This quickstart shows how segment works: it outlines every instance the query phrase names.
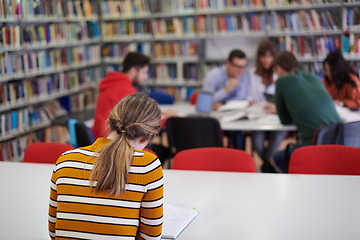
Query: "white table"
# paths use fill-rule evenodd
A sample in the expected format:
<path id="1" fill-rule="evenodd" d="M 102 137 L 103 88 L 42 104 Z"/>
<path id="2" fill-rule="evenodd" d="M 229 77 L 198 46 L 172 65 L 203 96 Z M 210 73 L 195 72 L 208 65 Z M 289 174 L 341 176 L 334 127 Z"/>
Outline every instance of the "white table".
<path id="1" fill-rule="evenodd" d="M 221 126 L 222 130 L 233 131 L 296 131 L 296 125 L 283 125 L 279 123 L 273 122 L 264 122 L 256 120 L 241 120 L 230 122 L 223 122 L 220 118 L 219 122 Z M 180 104 L 168 105 L 160 105 L 161 109 L 165 110 L 169 109 L 178 112 L 180 116 L 184 116 L 194 114 L 196 111 L 195 106 L 185 103 Z M 216 117 L 216 113 L 213 113 L 212 116 Z"/>
<path id="2" fill-rule="evenodd" d="M 351 240 L 360 239 L 360 176 L 333 176 L 238 173 L 183 171 L 165 170 L 165 203 L 181 207 L 196 208 L 200 213 L 177 239 L 182 240 L 205 239 L 209 240 L 230 239 L 263 240 L 289 240 L 317 239 L 335 240 L 342 239 Z M 0 240 L 42 240 L 49 239 L 47 233 L 47 212 L 50 176 L 52 171 L 52 165 L 0 162 L 0 214 L 1 218 L 0 235 Z"/>

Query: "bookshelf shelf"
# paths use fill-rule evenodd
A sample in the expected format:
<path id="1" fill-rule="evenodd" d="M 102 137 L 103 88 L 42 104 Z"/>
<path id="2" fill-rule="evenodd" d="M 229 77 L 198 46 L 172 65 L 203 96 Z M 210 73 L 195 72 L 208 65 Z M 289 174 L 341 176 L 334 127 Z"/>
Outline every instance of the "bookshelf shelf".
<path id="1" fill-rule="evenodd" d="M 173 79 L 175 80 L 170 79 L 168 80 L 152 80 L 146 83 L 147 86 L 152 87 L 201 87 L 202 85 L 202 83 L 197 81 L 185 80 L 179 80 Z"/>
<path id="2" fill-rule="evenodd" d="M 271 11 L 282 11 L 297 10 L 295 11 L 310 9 L 326 9 L 342 7 L 342 3 L 328 3 L 324 4 L 315 4 L 303 5 L 299 5 L 281 6 L 283 7 L 275 6 L 268 6 L 267 5 L 266 10 Z"/>
<path id="3" fill-rule="evenodd" d="M 54 100 L 55 99 L 74 94 L 81 92 L 90 88 L 94 88 L 98 85 L 94 83 L 95 84 L 89 84 L 79 87 L 65 91 L 51 94 L 50 96 L 34 97 L 27 101 L 23 101 L 15 104 L 8 105 L 1 107 L 0 105 L 0 113 L 3 112 L 9 111 L 9 110 L 22 108 L 28 106 L 34 105 L 45 102 Z"/>
<path id="4" fill-rule="evenodd" d="M 152 63 L 195 63 L 199 62 L 199 58 L 197 57 L 182 57 L 180 56 L 176 58 L 154 58 L 152 61 Z"/>
<path id="5" fill-rule="evenodd" d="M 308 36 L 327 35 L 340 35 L 344 32 L 341 30 L 330 30 L 312 31 L 275 31 L 271 30 L 266 34 L 270 37 L 289 36 Z"/>
<path id="6" fill-rule="evenodd" d="M 41 129 L 46 128 L 51 126 L 51 122 L 44 122 L 46 123 L 41 123 L 36 126 L 32 127 L 29 128 L 29 129 L 19 132 L 14 133 L 6 136 L 0 137 L 0 142 L 8 141 L 9 140 L 20 137 L 21 136 L 26 135 L 30 133 Z"/>
<path id="7" fill-rule="evenodd" d="M 320 62 L 325 61 L 323 60 L 327 57 L 325 56 L 311 56 L 307 57 L 301 56 L 296 56 L 296 57 L 298 61 L 299 62 L 303 63 L 310 62 L 318 62 L 322 61 Z"/>
<path id="8" fill-rule="evenodd" d="M 343 6 L 348 7 L 360 7 L 360 1 L 356 1 L 358 2 L 343 2 Z"/>
<path id="9" fill-rule="evenodd" d="M 0 82 L 5 82 L 15 80 L 19 80 L 27 78 L 27 79 L 32 78 L 39 77 L 41 76 L 55 74 L 55 73 L 68 71 L 77 70 L 84 68 L 89 68 L 97 66 L 102 63 L 100 62 L 95 62 L 93 63 L 89 63 L 81 64 L 70 66 L 60 67 L 58 68 L 45 70 L 40 72 L 23 74 L 18 74 L 12 75 L 14 76 L 0 78 Z"/>

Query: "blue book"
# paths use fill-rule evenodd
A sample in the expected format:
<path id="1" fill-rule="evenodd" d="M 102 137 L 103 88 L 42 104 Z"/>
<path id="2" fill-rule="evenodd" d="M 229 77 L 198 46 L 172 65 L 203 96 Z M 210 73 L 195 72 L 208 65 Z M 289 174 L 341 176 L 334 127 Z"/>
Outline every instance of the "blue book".
<path id="1" fill-rule="evenodd" d="M 24 99 L 25 97 L 24 87 L 23 82 L 20 81 L 19 84 L 19 95 L 21 99 Z"/>
<path id="2" fill-rule="evenodd" d="M 330 25 L 327 20 L 326 16 L 324 12 L 321 12 L 321 17 L 323 20 L 323 21 L 325 24 L 326 29 L 329 30 L 331 29 Z"/>
<path id="3" fill-rule="evenodd" d="M 345 53 L 349 53 L 349 38 L 348 37 L 344 35 L 343 38 L 343 44 L 344 44 L 343 48 L 343 52 Z"/>
<path id="4" fill-rule="evenodd" d="M 17 129 L 18 127 L 18 112 L 16 111 L 12 111 L 11 114 L 12 124 L 10 125 L 12 125 L 11 129 Z"/>
<path id="5" fill-rule="evenodd" d="M 290 29 L 293 30 L 294 30 L 294 25 L 292 21 L 292 16 L 291 18 L 292 14 L 290 13 L 288 13 L 288 17 L 290 25 Z"/>
<path id="6" fill-rule="evenodd" d="M 48 24 L 45 29 L 46 37 L 46 42 L 49 43 L 51 42 L 51 39 L 50 28 Z"/>
<path id="7" fill-rule="evenodd" d="M 184 20 L 184 31 L 185 33 L 189 33 L 190 32 L 189 29 L 189 22 L 188 18 L 185 17 Z"/>

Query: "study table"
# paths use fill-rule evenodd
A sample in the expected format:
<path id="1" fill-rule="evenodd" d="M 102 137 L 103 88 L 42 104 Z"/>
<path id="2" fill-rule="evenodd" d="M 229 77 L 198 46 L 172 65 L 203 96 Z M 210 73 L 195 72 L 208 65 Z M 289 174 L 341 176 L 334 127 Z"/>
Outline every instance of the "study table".
<path id="1" fill-rule="evenodd" d="M 247 120 L 239 120 L 230 122 L 226 122 L 219 120 L 222 130 L 229 131 L 296 131 L 296 125 L 283 125 L 277 122 L 269 121 Z M 178 112 L 179 116 L 185 116 L 190 115 L 196 113 L 195 106 L 191 105 L 187 103 L 179 103 L 181 104 L 165 105 L 160 105 L 162 110 L 167 110 L 169 109 Z M 86 125 L 91 128 L 95 120 L 91 119 L 85 122 Z M 212 114 L 213 116 L 217 114 Z"/>
<path id="2" fill-rule="evenodd" d="M 197 239 L 216 240 L 224 239 L 265 240 L 319 240 L 360 239 L 360 176 L 293 175 L 279 174 L 239 173 L 187 171 L 164 170 L 165 203 L 180 207 L 196 208 L 200 213 L 178 238 L 180 240 L 193 240 Z M 53 166 L 44 164 L 0 162 L 0 214 L 1 218 L 0 235 L 0 240 L 42 240 L 49 239 L 47 232 L 47 214 L 50 178 Z"/>

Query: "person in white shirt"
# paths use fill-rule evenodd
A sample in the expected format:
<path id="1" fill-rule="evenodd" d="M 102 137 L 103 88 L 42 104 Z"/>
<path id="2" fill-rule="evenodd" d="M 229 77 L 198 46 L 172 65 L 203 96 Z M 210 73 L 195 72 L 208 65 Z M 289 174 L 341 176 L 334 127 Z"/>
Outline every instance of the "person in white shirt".
<path id="1" fill-rule="evenodd" d="M 273 71 L 272 65 L 275 57 L 275 47 L 270 41 L 262 41 L 259 45 L 256 58 L 256 64 L 254 68 L 250 70 L 250 79 L 248 93 L 249 94 L 248 99 L 257 104 L 267 104 L 275 94 L 275 82 L 277 78 Z M 264 162 L 262 166 L 262 172 L 274 172 L 270 162 L 274 155 L 277 151 L 281 142 L 288 133 L 285 131 L 253 131 L 251 134 L 253 148 L 258 154 Z M 265 140 L 269 141 L 265 146 Z"/>

